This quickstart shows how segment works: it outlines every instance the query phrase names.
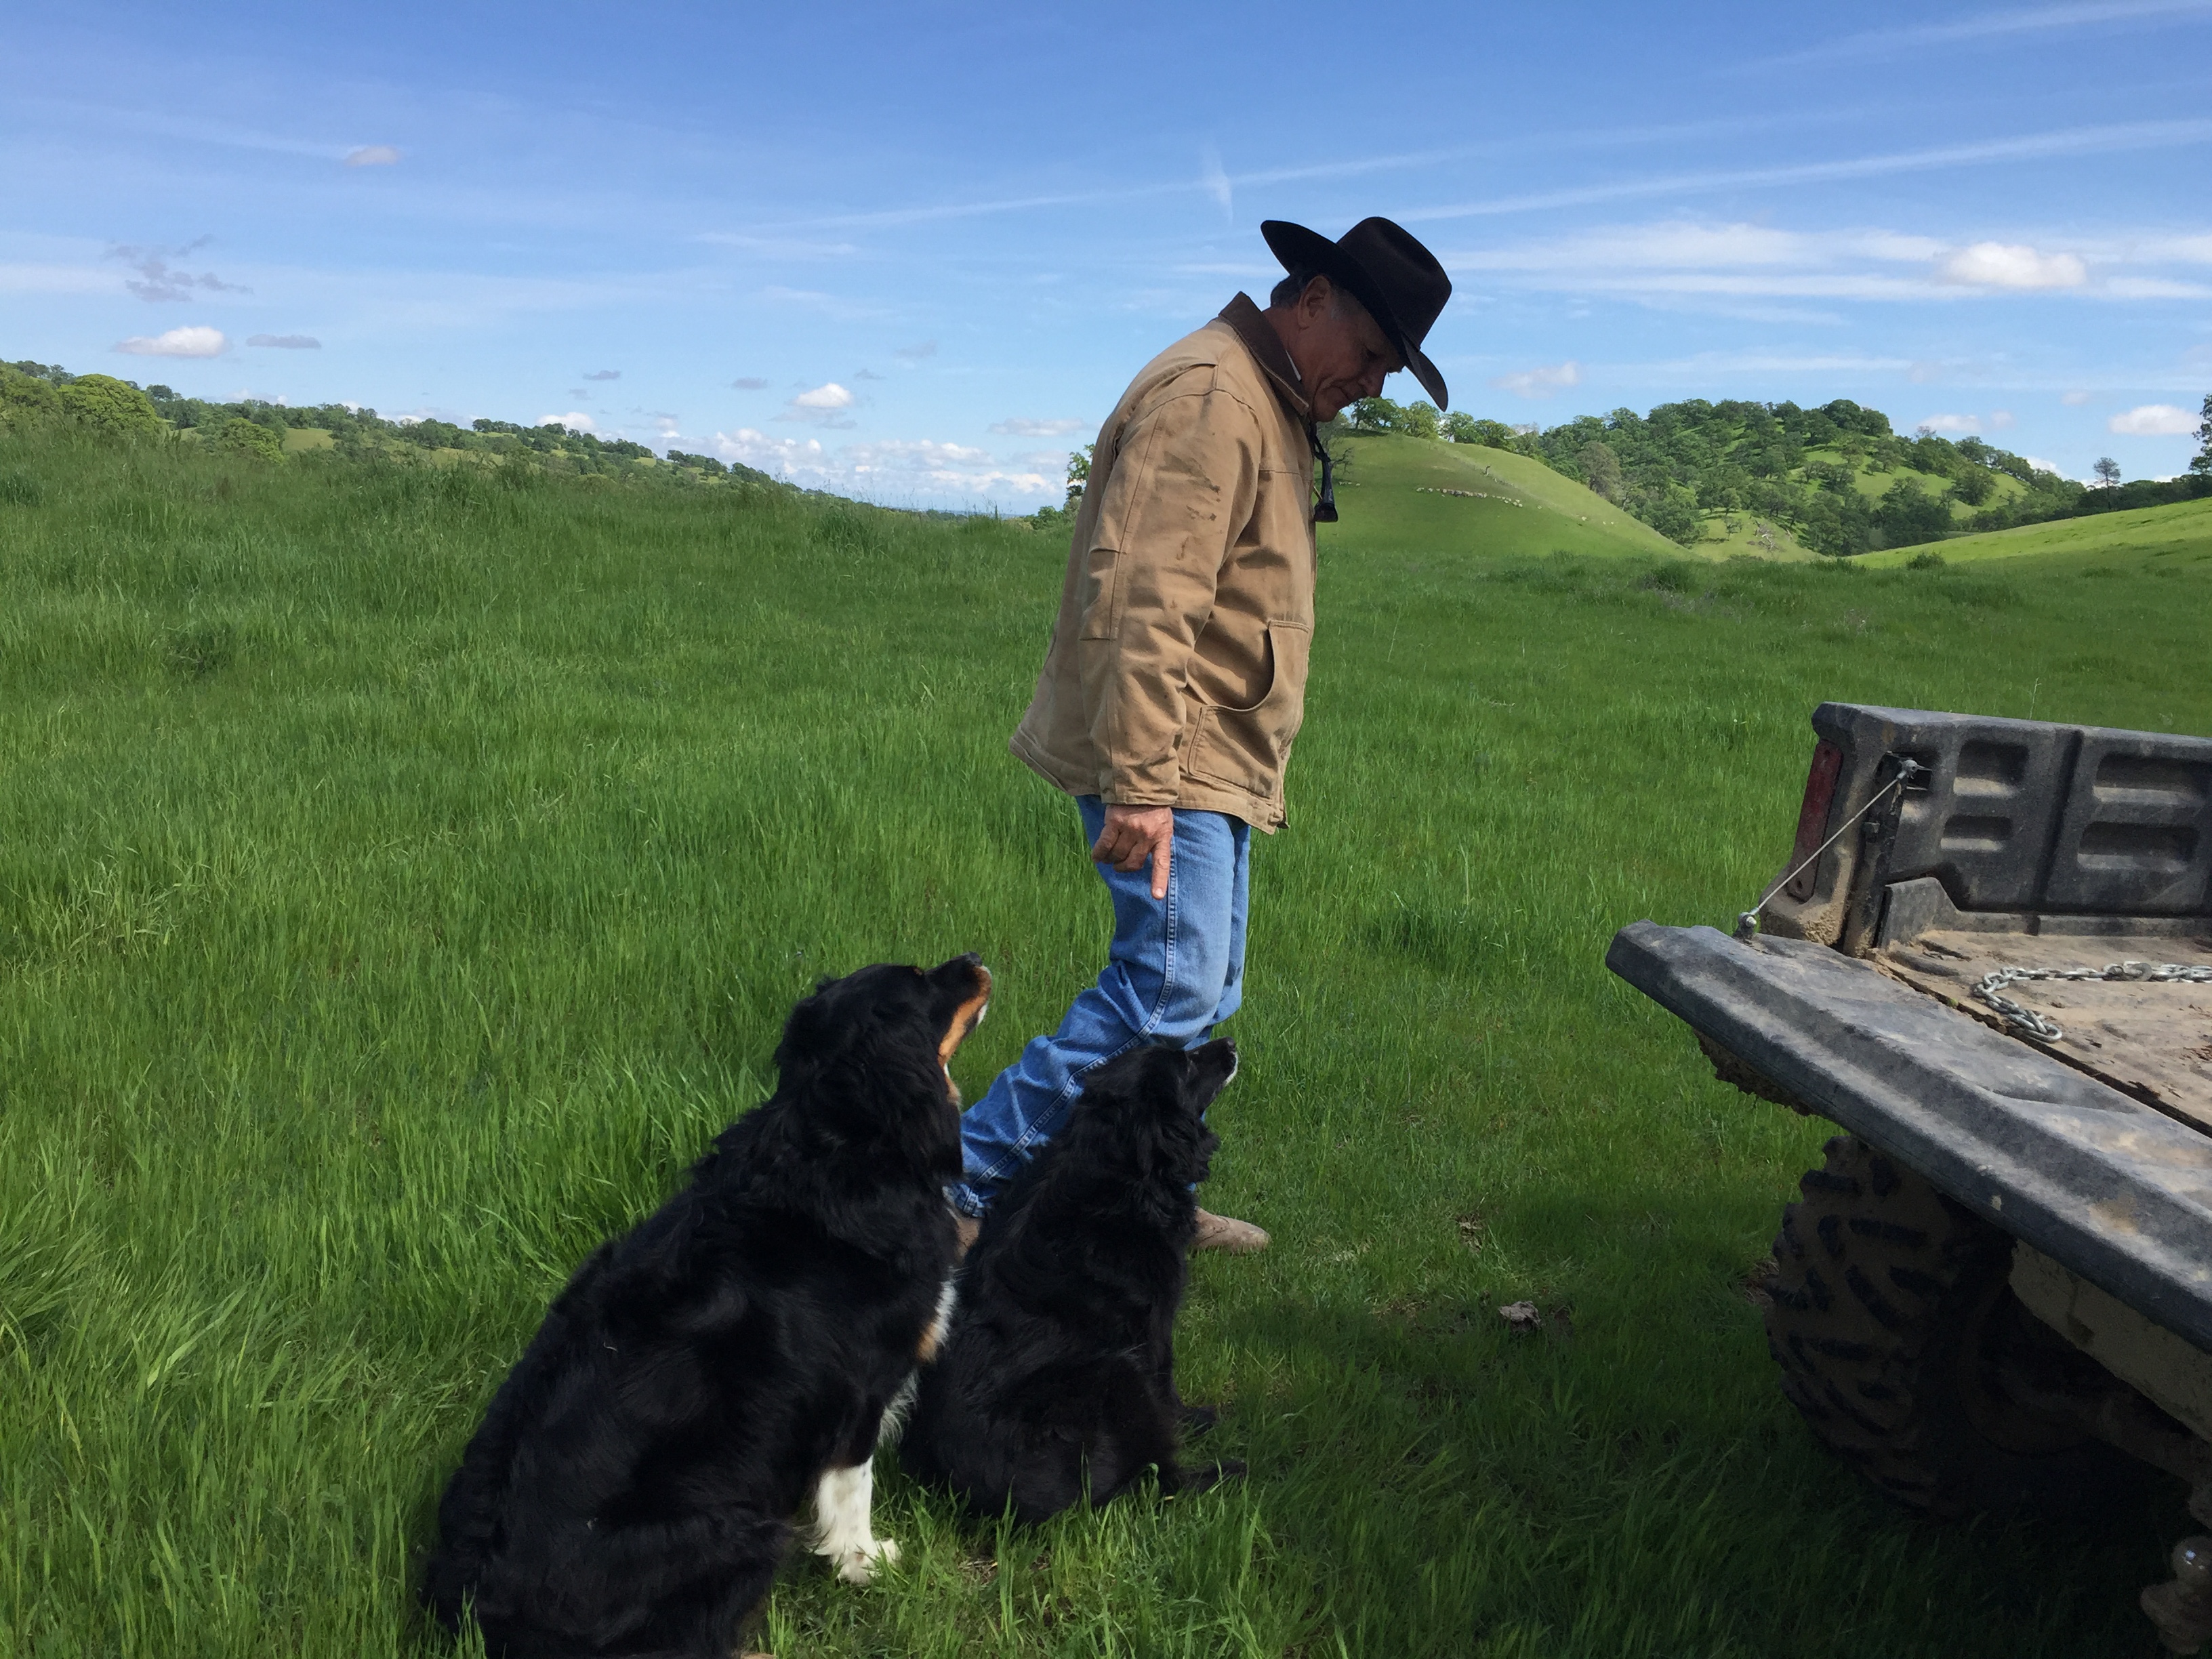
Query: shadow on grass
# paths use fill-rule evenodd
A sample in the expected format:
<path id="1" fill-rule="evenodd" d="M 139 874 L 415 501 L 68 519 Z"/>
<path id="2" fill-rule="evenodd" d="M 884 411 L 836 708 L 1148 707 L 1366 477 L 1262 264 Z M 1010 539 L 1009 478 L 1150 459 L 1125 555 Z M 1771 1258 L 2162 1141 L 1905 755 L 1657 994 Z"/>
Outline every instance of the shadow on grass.
<path id="1" fill-rule="evenodd" d="M 1218 1310 L 1208 1336 L 1237 1353 L 1223 1448 L 1251 1461 L 1251 1496 L 1283 1555 L 1320 1586 L 1322 1622 L 1352 1654 L 2050 1655 L 2150 1651 L 2150 1630 L 2134 1606 L 2137 1589 L 2164 1577 L 2165 1551 L 2192 1526 L 2177 1483 L 2151 1475 L 2129 1512 L 1934 1525 L 1907 1516 L 1824 1455 L 1765 1375 L 1748 1400 L 1673 1399 L 1613 1343 L 1548 1312 L 1534 1330 L 1510 1332 L 1493 1305 L 1468 1298 L 1399 1312 L 1285 1304 Z"/>

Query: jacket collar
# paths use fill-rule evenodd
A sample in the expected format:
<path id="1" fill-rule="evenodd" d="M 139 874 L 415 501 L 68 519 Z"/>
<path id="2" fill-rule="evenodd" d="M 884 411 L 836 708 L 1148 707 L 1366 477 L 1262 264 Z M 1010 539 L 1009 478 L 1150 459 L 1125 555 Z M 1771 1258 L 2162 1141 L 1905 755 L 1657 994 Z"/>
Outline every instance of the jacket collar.
<path id="1" fill-rule="evenodd" d="M 1240 291 L 1218 316 L 1237 336 L 1273 383 L 1277 394 L 1303 424 L 1311 428 L 1310 407 L 1298 372 L 1280 339 L 1254 301 Z"/>

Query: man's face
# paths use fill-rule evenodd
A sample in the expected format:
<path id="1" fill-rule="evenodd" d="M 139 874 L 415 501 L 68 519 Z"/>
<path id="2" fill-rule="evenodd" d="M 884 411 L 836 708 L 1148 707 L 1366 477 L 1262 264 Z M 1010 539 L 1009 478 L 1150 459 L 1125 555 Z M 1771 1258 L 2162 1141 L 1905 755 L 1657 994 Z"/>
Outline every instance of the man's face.
<path id="1" fill-rule="evenodd" d="M 1322 277 L 1316 277 L 1290 308 L 1279 331 L 1303 380 L 1316 422 L 1326 422 L 1352 403 L 1379 394 L 1386 375 L 1404 367 L 1401 360 L 1365 307 Z"/>

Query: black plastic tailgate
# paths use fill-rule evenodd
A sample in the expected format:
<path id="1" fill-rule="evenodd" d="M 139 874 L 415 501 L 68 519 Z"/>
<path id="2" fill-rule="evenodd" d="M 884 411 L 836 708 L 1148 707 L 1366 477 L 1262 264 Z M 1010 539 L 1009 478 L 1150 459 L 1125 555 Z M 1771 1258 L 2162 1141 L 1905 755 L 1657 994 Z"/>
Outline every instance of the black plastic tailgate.
<path id="1" fill-rule="evenodd" d="M 2212 1353 L 2212 1139 L 1826 946 L 1768 936 L 1741 943 L 1710 927 L 1674 928 L 1640 921 L 1618 933 L 1606 957 L 1611 970 L 1803 1102 L 1911 1166 L 1944 1191 L 2200 1348 Z"/>

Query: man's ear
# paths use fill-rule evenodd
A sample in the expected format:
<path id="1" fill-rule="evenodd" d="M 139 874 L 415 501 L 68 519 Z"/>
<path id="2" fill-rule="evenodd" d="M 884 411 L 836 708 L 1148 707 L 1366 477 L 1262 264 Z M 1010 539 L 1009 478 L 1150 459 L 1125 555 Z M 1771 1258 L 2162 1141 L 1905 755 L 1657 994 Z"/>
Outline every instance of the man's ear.
<path id="1" fill-rule="evenodd" d="M 1309 283 L 1300 295 L 1296 309 L 1304 323 L 1310 325 L 1328 313 L 1336 303 L 1337 291 L 1333 280 L 1325 274 L 1317 273 Z"/>

